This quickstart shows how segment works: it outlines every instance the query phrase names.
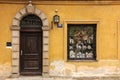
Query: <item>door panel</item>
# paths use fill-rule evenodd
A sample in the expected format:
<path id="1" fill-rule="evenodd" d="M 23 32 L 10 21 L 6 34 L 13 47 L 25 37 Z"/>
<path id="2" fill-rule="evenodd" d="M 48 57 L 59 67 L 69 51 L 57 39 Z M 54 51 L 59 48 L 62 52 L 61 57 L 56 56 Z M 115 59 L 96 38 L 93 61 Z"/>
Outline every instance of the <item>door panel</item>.
<path id="1" fill-rule="evenodd" d="M 32 74 L 38 75 L 36 74 L 41 75 L 42 73 L 42 32 L 21 32 L 21 36 L 20 43 L 21 46 L 20 47 L 21 54 L 20 55 L 20 73 L 24 75 L 34 75 Z"/>

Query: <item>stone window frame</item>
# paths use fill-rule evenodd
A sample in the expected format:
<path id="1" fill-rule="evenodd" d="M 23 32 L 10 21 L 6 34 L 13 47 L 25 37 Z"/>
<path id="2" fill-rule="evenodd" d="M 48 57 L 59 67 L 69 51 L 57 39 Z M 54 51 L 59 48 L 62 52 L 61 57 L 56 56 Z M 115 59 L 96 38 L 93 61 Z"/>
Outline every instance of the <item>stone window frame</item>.
<path id="1" fill-rule="evenodd" d="M 44 13 L 40 10 L 35 7 L 30 3 L 31 4 L 29 4 L 19 11 L 18 12 L 15 16 L 13 20 L 11 28 L 12 34 L 12 72 L 11 76 L 14 77 L 18 77 L 20 76 L 19 67 L 19 59 L 20 61 L 19 57 L 20 51 L 19 53 L 20 44 L 19 39 L 20 41 L 20 22 L 23 16 L 24 17 L 26 15 L 30 14 L 34 14 L 38 16 L 42 21 L 43 25 L 42 27 L 43 33 L 43 69 L 42 76 L 48 76 L 49 74 L 49 55 L 48 57 L 49 53 L 49 33 L 50 27 L 49 29 L 48 19 Z"/>
<path id="2" fill-rule="evenodd" d="M 78 61 L 76 62 L 87 61 L 98 61 L 99 60 L 99 56 L 97 55 L 99 55 L 98 51 L 99 53 L 99 42 L 98 44 L 99 40 L 99 36 L 98 38 L 99 32 L 99 27 L 100 23 L 99 20 L 64 20 L 64 37 L 63 35 L 64 39 L 64 61 L 69 62 L 74 62 Z M 67 46 L 67 29 L 68 31 L 67 26 L 69 24 L 96 24 L 97 25 L 96 28 L 96 59 L 94 60 L 68 60 L 67 55 L 68 57 Z"/>

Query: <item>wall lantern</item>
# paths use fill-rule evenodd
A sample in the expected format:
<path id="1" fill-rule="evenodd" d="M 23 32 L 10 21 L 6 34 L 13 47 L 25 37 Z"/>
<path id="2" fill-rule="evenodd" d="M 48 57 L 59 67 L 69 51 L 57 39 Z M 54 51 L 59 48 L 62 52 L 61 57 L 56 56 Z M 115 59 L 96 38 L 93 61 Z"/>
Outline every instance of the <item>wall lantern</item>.
<path id="1" fill-rule="evenodd" d="M 53 21 L 51 23 L 52 25 L 51 26 L 53 29 L 53 25 L 57 25 L 58 28 L 62 28 L 62 24 L 60 24 L 60 17 L 61 16 L 57 15 L 58 10 L 56 8 L 55 13 L 57 14 L 53 16 Z"/>
<path id="2" fill-rule="evenodd" d="M 55 23 L 59 23 L 60 19 L 61 18 L 57 15 L 54 15 L 53 18 L 53 22 Z"/>

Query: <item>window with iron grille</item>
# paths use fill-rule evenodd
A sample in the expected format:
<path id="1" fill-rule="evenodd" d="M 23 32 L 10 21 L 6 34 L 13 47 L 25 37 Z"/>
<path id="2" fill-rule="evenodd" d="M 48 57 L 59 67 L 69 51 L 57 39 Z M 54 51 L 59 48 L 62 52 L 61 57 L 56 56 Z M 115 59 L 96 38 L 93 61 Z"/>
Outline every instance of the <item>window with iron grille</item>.
<path id="1" fill-rule="evenodd" d="M 67 24 L 67 31 L 68 29 L 67 34 L 67 54 L 68 52 L 67 59 L 70 60 L 96 60 L 96 30 L 97 24 Z"/>

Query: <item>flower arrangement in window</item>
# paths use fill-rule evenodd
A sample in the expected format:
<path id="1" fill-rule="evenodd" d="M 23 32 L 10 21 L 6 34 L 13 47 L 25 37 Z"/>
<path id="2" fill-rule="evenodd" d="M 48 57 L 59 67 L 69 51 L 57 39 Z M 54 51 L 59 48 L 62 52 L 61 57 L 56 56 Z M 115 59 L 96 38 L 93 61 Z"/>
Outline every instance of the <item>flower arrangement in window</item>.
<path id="1" fill-rule="evenodd" d="M 96 58 L 96 24 L 68 24 L 68 59 L 71 60 L 92 60 Z"/>

